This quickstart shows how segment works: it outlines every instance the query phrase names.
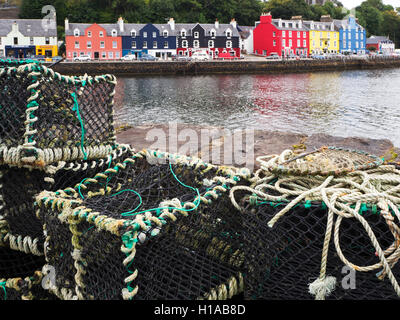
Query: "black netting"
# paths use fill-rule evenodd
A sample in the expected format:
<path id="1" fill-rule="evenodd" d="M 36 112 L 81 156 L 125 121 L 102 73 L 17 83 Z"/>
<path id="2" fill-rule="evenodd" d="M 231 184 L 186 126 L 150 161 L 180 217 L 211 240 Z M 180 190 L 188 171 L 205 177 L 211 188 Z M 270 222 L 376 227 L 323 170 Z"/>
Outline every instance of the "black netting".
<path id="1" fill-rule="evenodd" d="M 13 67 L 17 67 L 21 65 L 30 64 L 32 63 L 39 64 L 41 63 L 38 61 L 27 59 L 22 60 L 18 59 L 0 59 L 0 68 Z"/>
<path id="2" fill-rule="evenodd" d="M 292 209 L 281 218 L 271 229 L 266 223 L 287 204 L 277 203 L 269 203 L 256 206 L 248 205 L 244 222 L 244 241 L 246 245 L 246 251 L 247 273 L 245 279 L 245 298 L 250 299 L 302 300 L 315 298 L 309 292 L 308 285 L 318 278 L 320 273 L 322 251 L 327 221 L 327 210 L 319 203 L 313 203 L 310 208 L 306 208 L 303 204 Z M 327 270 L 325 274 L 336 277 L 337 281 L 335 290 L 326 299 L 343 299 L 362 300 L 393 299 L 398 298 L 387 277 L 382 281 L 375 276 L 381 269 L 367 272 L 355 272 L 355 283 L 350 281 L 350 269 L 344 268 L 344 264 L 340 259 L 334 246 L 332 233 L 328 256 Z M 340 228 L 340 243 L 344 256 L 351 262 L 359 266 L 368 266 L 379 262 L 370 239 L 361 224 L 355 219 L 343 219 Z M 394 239 L 383 217 L 375 210 L 368 208 L 362 213 L 374 232 L 383 250 L 392 245 Z M 392 270 L 397 279 L 400 273 L 400 267 L 397 263 Z"/>
<path id="3" fill-rule="evenodd" d="M 32 277 L 33 282 L 40 282 L 36 285 L 41 287 L 40 281 L 34 281 L 40 279 L 36 273 L 37 271 L 41 271 L 45 261 L 44 257 L 40 257 L 15 251 L 3 246 L 0 246 L 0 282 L 2 282 L 3 286 L 0 285 L 0 300 L 20 300 L 23 295 L 27 296 L 32 289 L 24 279 L 27 277 Z M 22 278 L 16 283 L 20 290 L 18 290 L 11 288 L 5 287 L 4 282 L 10 279 L 15 279 L 18 278 Z M 48 296 L 44 289 L 38 288 L 35 290 L 36 298 L 43 298 Z"/>
<path id="4" fill-rule="evenodd" d="M 55 160 L 70 159 L 93 159 L 98 158 L 99 148 L 114 146 L 115 140 L 113 122 L 113 94 L 115 87 L 115 79 L 112 75 L 94 77 L 80 78 L 66 77 L 52 73 L 46 68 L 36 64 L 29 64 L 24 67 L 16 68 L 4 68 L 0 75 L 0 106 L 1 110 L 0 123 L 0 147 L 13 148 L 35 142 L 35 148 L 24 149 L 21 154 L 16 154 L 14 150 L 9 150 L 10 154 L 4 157 L 7 163 L 19 163 L 22 158 L 35 157 L 38 161 L 37 165 L 42 165 Z M 38 151 L 59 148 L 58 154 L 53 154 L 54 160 L 48 160 Z M 76 151 L 71 155 L 69 150 L 74 147 Z M 30 124 L 27 129 L 26 120 L 30 119 Z M 26 142 L 24 134 L 28 137 Z M 103 157 L 105 151 L 101 151 Z"/>
<path id="5" fill-rule="evenodd" d="M 34 197 L 43 190 L 54 191 L 78 184 L 85 178 L 92 177 L 98 172 L 104 171 L 109 167 L 121 161 L 121 159 L 131 155 L 131 151 L 126 146 L 121 146 L 116 149 L 114 154 L 108 157 L 94 161 L 79 161 L 68 163 L 54 174 L 47 173 L 42 170 L 2 166 L 2 176 L 0 179 L 0 192 L 3 198 L 3 207 L 0 212 L 8 223 L 11 234 L 15 236 L 28 236 L 33 239 L 37 238 L 41 239 L 39 246 L 39 251 L 42 251 L 43 237 L 43 227 L 41 223 L 35 216 Z M 112 158 L 111 165 L 108 161 Z"/>
<path id="6" fill-rule="evenodd" d="M 244 269 L 244 244 L 242 238 L 241 216 L 231 203 L 227 193 L 221 193 L 219 198 L 215 200 L 209 195 L 210 205 L 202 204 L 194 211 L 188 213 L 188 217 L 184 217 L 177 213 L 178 219 L 174 222 L 167 218 L 167 223 L 160 230 L 154 225 L 148 230 L 139 232 L 135 258 L 131 266 L 124 266 L 123 262 L 126 256 L 121 250 L 122 241 L 121 237 L 96 228 L 92 223 L 80 221 L 77 226 L 80 260 L 79 264 L 86 271 L 81 274 L 82 283 L 81 292 L 86 299 L 121 299 L 121 289 L 128 287 L 124 281 L 136 268 L 139 274 L 130 287 L 139 286 L 139 291 L 133 299 L 193 299 L 204 296 L 213 289 L 237 276 Z M 108 195 L 86 198 L 81 205 L 108 217 L 117 219 L 134 220 L 135 216 L 123 216 L 120 214 L 132 210 L 139 205 L 138 197 L 129 191 L 113 196 L 119 190 L 133 189 L 142 196 L 142 205 L 136 212 L 159 207 L 161 201 L 176 198 L 182 202 L 195 200 L 197 193 L 189 188 L 182 186 L 173 175 L 168 163 L 158 164 L 150 164 L 144 159 L 137 159 L 134 164 L 126 162 L 126 168 L 119 171 L 108 179 L 98 179 L 102 182 L 87 185 L 87 189 L 81 188 L 83 197 L 106 186 L 113 189 Z M 56 267 L 57 279 L 57 287 L 74 289 L 76 284 L 74 280 L 77 272 L 71 254 L 74 250 L 72 236 L 69 221 L 61 222 L 58 218 L 59 212 L 41 206 L 40 212 L 41 218 L 46 225 L 49 240 L 48 263 Z M 172 168 L 177 177 L 182 183 L 195 188 L 203 195 L 216 184 L 204 183 L 216 175 L 216 168 L 204 173 L 185 165 L 173 164 Z"/>

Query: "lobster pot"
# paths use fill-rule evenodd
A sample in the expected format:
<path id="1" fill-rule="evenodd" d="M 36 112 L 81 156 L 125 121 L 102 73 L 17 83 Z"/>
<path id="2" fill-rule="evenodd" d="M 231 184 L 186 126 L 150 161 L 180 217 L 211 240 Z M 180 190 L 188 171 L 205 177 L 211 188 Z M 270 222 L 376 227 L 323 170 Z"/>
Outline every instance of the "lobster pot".
<path id="1" fill-rule="evenodd" d="M 56 285 L 58 292 L 64 291 L 63 298 L 96 299 L 161 299 L 165 300 L 210 299 L 228 299 L 243 291 L 244 248 L 242 239 L 240 215 L 231 205 L 228 193 L 231 186 L 245 182 L 234 169 L 220 168 L 203 162 L 199 159 L 144 150 L 76 187 L 53 193 L 43 192 L 37 197 L 38 215 L 46 230 L 46 262 L 56 270 Z"/>
<path id="2" fill-rule="evenodd" d="M 71 161 L 96 159 L 107 156 L 115 146 L 115 132 L 113 122 L 113 100 L 116 78 L 110 75 L 91 77 L 87 76 L 75 77 L 64 76 L 42 65 L 32 63 L 14 67 L 0 68 L 0 163 L 20 166 L 41 167 L 59 161 Z"/>
<path id="3" fill-rule="evenodd" d="M 43 227 L 39 220 L 35 217 L 34 196 L 45 190 L 54 191 L 78 184 L 85 178 L 92 177 L 97 173 L 103 171 L 108 168 L 119 162 L 133 153 L 131 149 L 128 145 L 120 145 L 106 157 L 100 159 L 87 161 L 59 162 L 46 166 L 43 170 L 28 168 L 22 168 L 11 166 L 2 166 L 0 173 L 0 220 L 6 223 L 8 231 L 4 240 L 14 249 L 39 255 L 43 255 L 43 246 L 44 240 L 43 231 Z"/>
<path id="4" fill-rule="evenodd" d="M 57 298 L 42 287 L 43 274 L 41 270 L 45 263 L 45 258 L 12 250 L 8 247 L 0 244 L 0 300 L 31 300 L 35 299 L 44 300 L 53 300 Z"/>
<path id="5" fill-rule="evenodd" d="M 0 59 L 0 68 L 13 67 L 17 67 L 22 65 L 31 64 L 39 64 L 40 62 L 33 60 L 27 59 L 23 60 L 11 59 Z"/>
<path id="6" fill-rule="evenodd" d="M 328 211 L 323 202 L 305 202 L 297 205 L 278 220 L 271 229 L 267 224 L 270 220 L 288 204 L 286 203 L 262 202 L 257 205 L 247 205 L 244 223 L 244 240 L 246 251 L 247 272 L 245 286 L 245 298 L 250 299 L 258 299 L 281 300 L 285 299 L 302 300 L 315 299 L 309 292 L 309 284 L 320 276 L 322 252 L 327 223 Z M 375 300 L 380 299 L 394 299 L 398 298 L 387 276 L 382 280 L 378 279 L 377 274 L 381 271 L 382 267 L 369 271 L 356 271 L 346 266 L 339 256 L 334 244 L 334 230 L 332 232 L 328 255 L 326 275 L 336 277 L 336 286 L 327 299 Z M 354 218 L 343 218 L 338 228 L 338 239 L 343 256 L 350 262 L 361 267 L 373 265 L 379 262 L 369 236 L 360 222 Z M 369 223 L 383 251 L 391 246 L 395 240 L 385 221 L 377 207 L 362 204 L 359 214 Z M 400 274 L 400 264 L 396 264 L 391 268 L 396 279 Z"/>

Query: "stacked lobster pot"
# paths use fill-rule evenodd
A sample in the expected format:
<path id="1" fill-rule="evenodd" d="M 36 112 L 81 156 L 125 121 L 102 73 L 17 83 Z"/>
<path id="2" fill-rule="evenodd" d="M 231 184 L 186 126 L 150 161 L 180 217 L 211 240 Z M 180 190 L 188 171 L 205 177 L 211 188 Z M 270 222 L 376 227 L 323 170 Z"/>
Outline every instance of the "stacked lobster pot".
<path id="1" fill-rule="evenodd" d="M 288 150 L 279 155 L 260 157 L 261 169 L 256 171 L 252 187 L 235 187 L 231 190 L 232 202 L 244 214 L 243 226 L 247 274 L 245 284 L 245 299 L 301 300 L 306 299 L 344 299 L 359 300 L 398 299 L 400 294 L 399 280 L 400 274 L 399 254 L 400 250 L 400 169 L 398 165 L 384 164 L 384 159 L 359 151 L 333 147 L 325 147 L 299 156 Z M 245 196 L 237 193 L 246 192 Z"/>
<path id="2" fill-rule="evenodd" d="M 44 232 L 43 226 L 35 215 L 35 196 L 44 190 L 57 190 L 78 184 L 84 179 L 113 166 L 133 153 L 129 145 L 120 145 L 116 143 L 113 119 L 113 97 L 115 92 L 116 78 L 111 75 L 91 77 L 86 75 L 79 77 L 64 76 L 38 63 L 24 63 L 2 60 L 0 66 L 0 299 L 43 299 L 55 297 L 44 290 L 46 281 L 50 279 L 50 271 L 42 269 L 45 264 Z"/>
<path id="3" fill-rule="evenodd" d="M 47 268 L 55 268 L 56 279 L 50 290 L 62 299 L 99 299 L 103 300 L 126 299 L 188 300 L 195 299 L 229 299 L 237 296 L 243 292 L 245 259 L 241 215 L 233 206 L 229 197 L 229 190 L 234 186 L 246 185 L 250 174 L 248 170 L 214 166 L 198 158 L 147 150 L 142 150 L 92 178 L 83 181 L 74 187 L 54 192 L 44 191 L 37 196 L 37 216 L 45 227 L 46 239 L 45 243 Z"/>

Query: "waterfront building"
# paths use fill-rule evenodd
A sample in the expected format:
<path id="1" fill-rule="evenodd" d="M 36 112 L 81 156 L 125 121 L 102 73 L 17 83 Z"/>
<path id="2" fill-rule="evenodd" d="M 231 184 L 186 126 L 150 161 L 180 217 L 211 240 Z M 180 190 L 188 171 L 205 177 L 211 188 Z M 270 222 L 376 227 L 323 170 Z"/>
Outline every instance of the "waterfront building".
<path id="1" fill-rule="evenodd" d="M 340 36 L 339 31 L 335 29 L 335 25 L 332 19 L 328 16 L 322 16 L 320 21 L 303 21 L 304 25 L 309 29 L 309 53 L 312 54 L 335 53 L 338 53 L 340 49 Z"/>
<path id="2" fill-rule="evenodd" d="M 122 55 L 122 39 L 121 34 L 123 31 L 120 23 L 112 24 L 99 24 L 95 23 L 91 24 L 77 23 L 69 23 L 68 18 L 65 21 L 65 32 L 66 54 L 66 59 L 72 59 L 79 56 L 88 55 L 93 59 L 104 60 L 111 60 L 120 59 Z"/>
<path id="3" fill-rule="evenodd" d="M 366 46 L 366 30 L 362 26 L 358 24 L 357 19 L 351 14 L 347 19 L 339 20 L 333 20 L 335 25 L 335 29 L 339 32 L 339 49 L 342 54 L 347 52 L 355 54 L 365 54 Z"/>
<path id="4" fill-rule="evenodd" d="M 122 55 L 124 56 L 128 54 L 135 54 L 136 58 L 140 58 L 143 53 L 147 53 L 163 60 L 167 60 L 174 54 L 176 54 L 176 41 L 175 26 L 172 17 L 167 24 L 125 24 L 121 18 L 118 23 L 123 25 L 122 39 Z"/>
<path id="5" fill-rule="evenodd" d="M 42 22 L 46 20 L 36 19 L 0 19 L 0 57 L 28 58 L 36 55 L 40 55 L 49 58 L 57 56 L 58 52 L 57 39 L 57 29 L 48 27 L 49 25 Z"/>
<path id="6" fill-rule="evenodd" d="M 367 39 L 366 44 L 366 50 L 370 50 L 371 46 L 375 48 L 377 52 L 380 52 L 384 54 L 389 54 L 394 53 L 395 47 L 395 46 L 394 42 L 389 39 L 388 37 L 382 36 L 375 36 L 373 35 Z"/>
<path id="7" fill-rule="evenodd" d="M 239 46 L 241 50 L 242 51 L 247 54 L 252 54 L 254 51 L 254 43 L 253 32 L 255 27 L 249 26 L 238 26 L 237 28 L 239 32 L 240 36 L 240 42 Z"/>
<path id="8" fill-rule="evenodd" d="M 240 57 L 240 46 L 239 48 L 240 37 L 235 19 L 232 19 L 230 24 L 220 24 L 217 19 L 214 24 L 175 24 L 177 40 L 177 54 L 191 56 L 196 51 L 203 51 L 208 53 L 211 58 L 217 58 L 220 52 L 231 53 L 231 56 Z"/>
<path id="9" fill-rule="evenodd" d="M 272 19 L 271 13 L 265 13 L 260 16 L 260 21 L 256 22 L 254 32 L 253 30 L 254 44 L 254 53 L 259 55 L 268 56 L 275 53 L 283 57 L 291 55 L 308 56 L 309 50 L 309 33 L 308 29 L 304 24 L 300 16 L 294 17 L 290 20 L 276 19 Z"/>

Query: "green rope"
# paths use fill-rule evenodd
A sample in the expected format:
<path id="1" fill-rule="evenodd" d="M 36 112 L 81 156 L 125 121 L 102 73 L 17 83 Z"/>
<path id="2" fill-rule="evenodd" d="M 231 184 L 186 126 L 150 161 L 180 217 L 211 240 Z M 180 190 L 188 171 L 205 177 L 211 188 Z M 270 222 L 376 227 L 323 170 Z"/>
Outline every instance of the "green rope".
<path id="1" fill-rule="evenodd" d="M 136 194 L 139 198 L 140 202 L 138 206 L 134 209 L 130 211 L 122 213 L 121 215 L 124 216 L 136 211 L 142 204 L 142 199 L 141 195 L 137 192 L 133 190 L 129 189 L 124 189 L 126 190 L 122 190 L 117 193 L 110 196 L 111 197 L 117 196 L 118 195 L 124 192 L 131 192 Z"/>
<path id="2" fill-rule="evenodd" d="M 4 300 L 7 300 L 7 295 L 6 286 L 6 282 L 0 282 L 0 288 L 1 286 L 4 291 Z"/>
<path id="3" fill-rule="evenodd" d="M 74 106 L 72 109 L 72 111 L 76 111 L 78 119 L 80 123 L 81 127 L 81 148 L 84 155 L 84 160 L 87 160 L 87 154 L 84 149 L 84 138 L 85 134 L 84 123 L 82 118 L 80 114 L 78 100 L 77 102 L 77 97 L 75 92 L 72 92 L 71 95 L 74 101 Z"/>

